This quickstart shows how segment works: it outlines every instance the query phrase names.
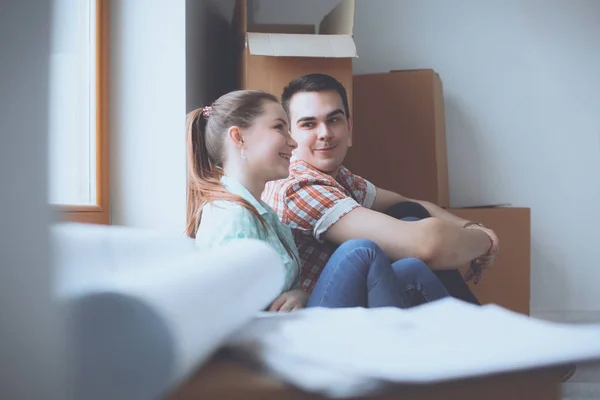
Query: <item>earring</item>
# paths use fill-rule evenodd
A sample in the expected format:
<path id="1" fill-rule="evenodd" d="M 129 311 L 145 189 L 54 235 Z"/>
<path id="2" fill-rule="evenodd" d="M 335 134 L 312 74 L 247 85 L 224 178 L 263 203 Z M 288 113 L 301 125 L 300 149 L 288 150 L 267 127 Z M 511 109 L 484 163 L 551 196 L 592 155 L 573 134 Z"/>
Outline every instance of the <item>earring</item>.
<path id="1" fill-rule="evenodd" d="M 244 148 L 242 147 L 240 155 L 241 159 L 244 160 L 246 159 L 246 157 L 244 153 Z"/>

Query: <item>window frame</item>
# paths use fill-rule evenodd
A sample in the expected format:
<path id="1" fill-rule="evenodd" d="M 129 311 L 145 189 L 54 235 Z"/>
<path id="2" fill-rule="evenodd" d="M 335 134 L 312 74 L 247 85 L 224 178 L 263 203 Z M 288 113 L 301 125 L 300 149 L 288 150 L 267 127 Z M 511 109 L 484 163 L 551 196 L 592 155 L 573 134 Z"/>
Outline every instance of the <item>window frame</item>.
<path id="1" fill-rule="evenodd" d="M 109 168 L 109 31 L 110 18 L 109 7 L 110 0 L 96 0 L 96 75 L 95 79 L 96 89 L 96 149 L 96 205 L 52 205 L 58 211 L 62 221 L 102 224 L 110 225 L 110 191 Z"/>

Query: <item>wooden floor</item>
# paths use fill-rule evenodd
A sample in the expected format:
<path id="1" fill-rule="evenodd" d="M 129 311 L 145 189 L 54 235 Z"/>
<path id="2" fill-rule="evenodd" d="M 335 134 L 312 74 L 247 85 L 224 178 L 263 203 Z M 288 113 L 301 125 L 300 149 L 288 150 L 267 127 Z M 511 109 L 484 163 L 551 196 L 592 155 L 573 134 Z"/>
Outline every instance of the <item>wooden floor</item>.
<path id="1" fill-rule="evenodd" d="M 389 400 L 393 399 L 412 400 L 482 400 L 561 400 L 561 389 L 556 377 L 556 371 L 545 370 L 543 371 L 533 371 L 426 386 L 399 386 L 379 396 L 360 398 L 371 400 Z M 288 400 L 322 400 L 324 397 L 306 393 L 290 387 L 275 379 L 249 369 L 241 364 L 225 359 L 216 359 L 205 366 L 167 398 L 169 400 L 189 400 L 210 399 L 251 400 L 255 399 L 266 400 L 284 399 Z"/>
<path id="2" fill-rule="evenodd" d="M 577 370 L 573 377 L 567 382 L 563 384 L 563 400 L 600 400 L 600 363 L 593 363 L 595 364 L 579 365 Z"/>

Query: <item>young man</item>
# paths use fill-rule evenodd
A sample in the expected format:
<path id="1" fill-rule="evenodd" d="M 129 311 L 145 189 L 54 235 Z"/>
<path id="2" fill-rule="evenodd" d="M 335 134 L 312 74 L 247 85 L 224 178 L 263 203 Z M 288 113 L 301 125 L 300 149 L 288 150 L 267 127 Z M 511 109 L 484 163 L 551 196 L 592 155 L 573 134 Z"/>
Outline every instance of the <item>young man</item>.
<path id="1" fill-rule="evenodd" d="M 484 270 L 492 265 L 499 249 L 497 234 L 477 223 L 464 220 L 429 202 L 414 200 L 375 186 L 342 166 L 347 151 L 352 125 L 345 88 L 334 78 L 321 74 L 311 74 L 295 79 L 283 90 L 282 103 L 290 119 L 291 133 L 298 145 L 290 166 L 290 176 L 286 179 L 268 183 L 262 198 L 277 211 L 282 221 L 292 227 L 303 264 L 302 288 L 310 293 L 322 269 L 337 246 L 351 239 L 366 238 L 375 242 L 394 260 L 410 257 L 421 259 L 433 269 L 452 296 L 478 304 L 456 267 L 471 262 L 471 267 L 464 279 L 479 282 Z"/>
<path id="2" fill-rule="evenodd" d="M 420 258 L 432 268 L 453 297 L 479 304 L 465 283 L 472 279 L 477 283 L 485 269 L 492 266 L 499 249 L 499 240 L 494 232 L 474 222 L 464 220 L 431 203 L 408 198 L 375 186 L 342 166 L 352 125 L 345 88 L 334 78 L 321 74 L 312 74 L 295 79 L 283 90 L 282 103 L 290 119 L 291 132 L 298 145 L 290 167 L 290 176 L 286 179 L 269 183 L 262 198 L 277 211 L 282 221 L 291 227 L 303 262 L 302 285 L 304 290 L 311 292 L 323 267 L 337 246 L 349 239 L 366 238 L 376 242 L 394 260 L 409 257 Z M 557 369 L 557 377 L 565 383 L 574 373 L 577 366 L 570 364 Z M 471 266 L 464 279 L 454 267 L 471 262 Z"/>

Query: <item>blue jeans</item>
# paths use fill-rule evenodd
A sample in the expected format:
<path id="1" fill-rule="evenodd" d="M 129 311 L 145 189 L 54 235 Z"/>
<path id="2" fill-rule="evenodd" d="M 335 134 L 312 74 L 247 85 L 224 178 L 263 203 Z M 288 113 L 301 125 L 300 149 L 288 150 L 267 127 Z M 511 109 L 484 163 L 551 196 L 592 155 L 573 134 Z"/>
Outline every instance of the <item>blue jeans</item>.
<path id="1" fill-rule="evenodd" d="M 433 272 L 440 280 L 451 296 L 456 298 L 476 305 L 480 305 L 480 303 L 474 295 L 458 270 L 454 269 L 438 270 Z M 430 213 L 422 205 L 418 203 L 407 201 L 409 202 L 401 202 L 394 205 L 387 210 L 386 214 L 395 218 L 407 221 L 416 221 L 431 217 Z"/>
<path id="2" fill-rule="evenodd" d="M 366 239 L 349 240 L 337 248 L 320 275 L 305 307 L 363 307 L 367 308 L 382 307 L 392 307 L 407 308 L 449 296 L 447 291 L 433 272 L 421 261 L 417 259 L 404 259 L 392 263 L 382 249 L 375 243 Z"/>

